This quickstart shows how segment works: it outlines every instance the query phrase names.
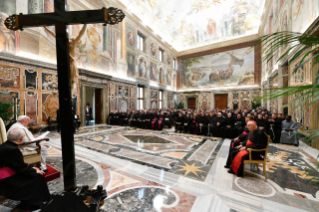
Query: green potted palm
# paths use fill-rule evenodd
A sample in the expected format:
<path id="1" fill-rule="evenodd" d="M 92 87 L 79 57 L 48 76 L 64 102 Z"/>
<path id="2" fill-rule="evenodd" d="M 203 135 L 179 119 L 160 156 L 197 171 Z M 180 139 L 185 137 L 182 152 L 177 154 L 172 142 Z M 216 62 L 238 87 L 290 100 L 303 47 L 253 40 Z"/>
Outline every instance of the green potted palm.
<path id="1" fill-rule="evenodd" d="M 4 102 L 0 102 L 0 119 L 1 117 L 5 125 L 6 124 L 7 124 L 10 119 L 14 114 L 15 116 L 15 114 L 14 110 L 9 110 L 16 105 L 15 104 L 14 102 L 8 102 L 10 103 Z"/>

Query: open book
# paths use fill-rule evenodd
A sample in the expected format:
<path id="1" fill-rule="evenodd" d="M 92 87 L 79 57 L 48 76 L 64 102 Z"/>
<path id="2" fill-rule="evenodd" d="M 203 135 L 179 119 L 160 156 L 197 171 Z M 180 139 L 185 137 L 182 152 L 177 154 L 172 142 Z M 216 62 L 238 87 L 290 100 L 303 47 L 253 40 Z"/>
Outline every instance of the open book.
<path id="1" fill-rule="evenodd" d="M 46 132 L 42 134 L 38 137 L 33 139 L 32 142 L 35 141 L 40 140 L 46 137 L 50 132 L 51 131 L 46 131 Z"/>
<path id="2" fill-rule="evenodd" d="M 28 145 L 28 143 L 40 140 L 46 137 L 50 132 L 51 131 L 48 131 L 44 133 L 38 137 L 33 139 L 34 140 L 32 140 L 28 142 L 23 142 L 22 145 Z M 30 151 L 37 150 L 35 149 L 37 148 L 33 147 L 28 146 L 28 147 L 19 148 L 25 150 Z"/>

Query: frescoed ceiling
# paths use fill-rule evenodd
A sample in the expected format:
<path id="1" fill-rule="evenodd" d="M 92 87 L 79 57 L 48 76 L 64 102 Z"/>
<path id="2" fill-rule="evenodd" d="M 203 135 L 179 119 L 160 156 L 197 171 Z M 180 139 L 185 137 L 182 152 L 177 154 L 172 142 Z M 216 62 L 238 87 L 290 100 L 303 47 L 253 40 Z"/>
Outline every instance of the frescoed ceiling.
<path id="1" fill-rule="evenodd" d="M 258 31 L 265 2 L 265 0 L 120 0 L 129 10 L 129 11 L 136 15 L 142 20 L 144 24 L 150 27 L 154 32 L 162 37 L 165 41 L 173 46 L 177 51 L 181 51 L 190 49 L 214 43 L 257 33 Z"/>

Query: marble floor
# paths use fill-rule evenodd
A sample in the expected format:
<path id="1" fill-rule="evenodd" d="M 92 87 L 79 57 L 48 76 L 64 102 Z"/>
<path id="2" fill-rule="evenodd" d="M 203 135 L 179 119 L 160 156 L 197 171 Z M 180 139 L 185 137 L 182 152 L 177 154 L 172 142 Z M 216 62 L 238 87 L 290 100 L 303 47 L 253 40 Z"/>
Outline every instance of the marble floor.
<path id="1" fill-rule="evenodd" d="M 224 211 L 228 212 L 243 211 L 290 211 L 318 211 L 319 205 L 319 191 L 318 178 L 319 174 L 316 168 L 318 161 L 299 148 L 285 145 L 271 144 L 267 158 L 267 174 L 269 179 L 265 180 L 262 172 L 258 172 L 256 168 L 246 165 L 246 178 L 240 178 L 228 173 L 224 166 L 228 152 L 230 140 L 218 138 L 197 136 L 185 134 L 176 134 L 172 130 L 156 131 L 142 130 L 129 128 L 100 125 L 81 128 L 75 136 L 75 145 L 77 168 L 77 185 L 87 184 L 93 187 L 102 184 L 109 194 L 101 211 L 126 211 L 201 212 Z M 49 149 L 47 163 L 58 169 L 61 169 L 61 142 L 59 133 L 50 133 Z M 50 192 L 54 192 L 63 189 L 62 177 L 49 183 Z M 18 203 L 10 200 L 0 202 L 0 211 L 9 211 Z"/>

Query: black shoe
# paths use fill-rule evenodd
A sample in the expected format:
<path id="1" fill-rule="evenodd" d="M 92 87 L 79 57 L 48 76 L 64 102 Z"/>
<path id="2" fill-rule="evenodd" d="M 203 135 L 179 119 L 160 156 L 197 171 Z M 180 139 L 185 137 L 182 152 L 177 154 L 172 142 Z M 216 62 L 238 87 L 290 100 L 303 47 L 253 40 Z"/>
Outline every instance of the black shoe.
<path id="1" fill-rule="evenodd" d="M 41 171 L 46 172 L 44 173 L 48 172 L 48 169 L 47 169 L 42 170 L 41 168 Z"/>
<path id="2" fill-rule="evenodd" d="M 225 164 L 224 168 L 230 168 L 230 166 L 226 165 Z"/>
<path id="3" fill-rule="evenodd" d="M 229 169 L 231 170 L 228 170 L 228 173 L 234 174 L 233 170 Z"/>

